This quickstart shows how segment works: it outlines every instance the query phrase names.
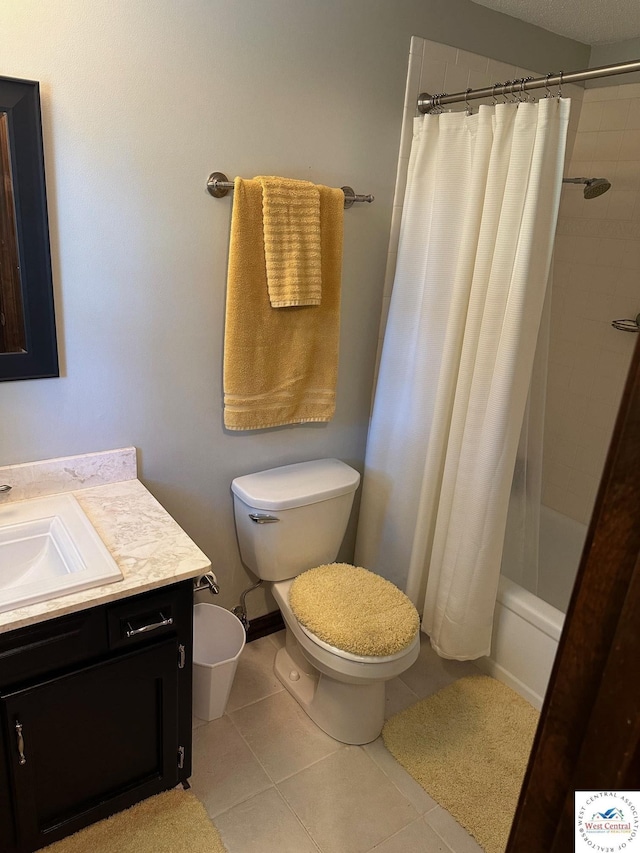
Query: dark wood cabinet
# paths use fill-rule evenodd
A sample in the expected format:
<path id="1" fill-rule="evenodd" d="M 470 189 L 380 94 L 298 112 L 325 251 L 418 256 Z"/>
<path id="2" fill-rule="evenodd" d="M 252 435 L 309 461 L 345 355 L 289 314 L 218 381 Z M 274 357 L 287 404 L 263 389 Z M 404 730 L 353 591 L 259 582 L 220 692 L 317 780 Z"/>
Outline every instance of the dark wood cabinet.
<path id="1" fill-rule="evenodd" d="M 190 581 L 0 636 L 0 850 L 10 853 L 29 853 L 188 778 L 191 768 L 191 685 L 192 585 Z"/>

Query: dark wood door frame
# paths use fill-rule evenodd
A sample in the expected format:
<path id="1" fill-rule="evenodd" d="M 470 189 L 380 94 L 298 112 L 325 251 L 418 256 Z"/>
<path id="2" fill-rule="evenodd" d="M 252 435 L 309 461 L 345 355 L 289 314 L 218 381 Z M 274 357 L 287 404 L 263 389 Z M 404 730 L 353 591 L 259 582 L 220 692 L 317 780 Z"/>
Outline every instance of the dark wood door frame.
<path id="1" fill-rule="evenodd" d="M 509 839 L 506 853 L 565 853 L 574 849 L 574 791 L 579 790 L 632 790 L 640 787 L 640 564 L 640 339 L 636 346 L 567 615 Z"/>

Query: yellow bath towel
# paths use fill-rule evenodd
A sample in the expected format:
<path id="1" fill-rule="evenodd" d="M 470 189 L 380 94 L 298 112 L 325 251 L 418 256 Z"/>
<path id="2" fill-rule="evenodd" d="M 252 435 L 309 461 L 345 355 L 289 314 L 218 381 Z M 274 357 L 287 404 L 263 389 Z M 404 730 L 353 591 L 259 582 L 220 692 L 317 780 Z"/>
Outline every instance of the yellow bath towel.
<path id="1" fill-rule="evenodd" d="M 262 187 L 263 231 L 268 289 L 271 307 L 287 307 L 299 305 L 318 305 L 321 301 L 321 286 L 320 192 L 317 186 L 309 182 L 276 177 L 256 177 Z"/>
<path id="2" fill-rule="evenodd" d="M 250 430 L 311 421 L 330 421 L 334 414 L 338 358 L 344 196 L 341 190 L 320 186 L 322 300 L 321 305 L 273 309 L 270 303 L 267 288 L 262 216 L 262 188 L 258 181 L 235 178 L 227 288 L 224 362 L 224 425 L 231 430 Z"/>

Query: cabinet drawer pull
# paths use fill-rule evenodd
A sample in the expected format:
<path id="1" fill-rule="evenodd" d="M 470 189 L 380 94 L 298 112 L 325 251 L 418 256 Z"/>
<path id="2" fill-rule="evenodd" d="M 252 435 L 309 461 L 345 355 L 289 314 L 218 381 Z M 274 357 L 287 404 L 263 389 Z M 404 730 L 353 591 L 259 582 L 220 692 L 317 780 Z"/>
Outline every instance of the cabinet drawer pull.
<path id="1" fill-rule="evenodd" d="M 19 755 L 19 765 L 26 765 L 26 758 L 24 752 L 24 740 L 22 732 L 22 724 L 16 720 L 15 727 L 17 738 L 17 747 Z"/>
<path id="2" fill-rule="evenodd" d="M 163 627 L 173 625 L 173 617 L 165 618 L 162 612 L 160 614 L 161 621 L 153 623 L 134 629 L 128 621 L 127 626 L 126 637 L 130 638 L 136 635 L 152 631 Z"/>

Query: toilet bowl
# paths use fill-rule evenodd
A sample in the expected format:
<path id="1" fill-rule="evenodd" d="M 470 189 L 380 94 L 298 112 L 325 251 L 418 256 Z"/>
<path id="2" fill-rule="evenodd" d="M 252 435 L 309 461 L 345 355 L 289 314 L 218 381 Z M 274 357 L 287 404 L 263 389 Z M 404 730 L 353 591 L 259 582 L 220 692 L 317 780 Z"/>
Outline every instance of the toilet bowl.
<path id="1" fill-rule="evenodd" d="M 277 677 L 314 722 L 330 736 L 344 743 L 363 744 L 378 738 L 384 722 L 385 682 L 397 676 L 413 664 L 419 653 L 419 631 L 405 647 L 387 656 L 361 655 L 342 649 L 319 637 L 301 623 L 291 608 L 289 594 L 295 578 L 309 569 L 335 560 L 346 529 L 354 495 L 359 483 L 359 473 L 337 459 L 324 459 L 290 465 L 236 478 L 232 484 L 237 534 L 243 563 L 259 577 L 268 582 L 286 625 L 286 643 L 277 653 L 274 668 Z"/>
<path id="2" fill-rule="evenodd" d="M 299 623 L 288 604 L 288 593 L 292 580 L 274 583 L 270 588 L 282 613 L 286 628 L 286 644 L 276 654 L 275 671 L 277 677 L 319 727 L 332 737 L 344 743 L 359 744 L 371 742 L 379 736 L 384 722 L 385 700 L 385 682 L 399 675 L 416 661 L 419 651 L 419 634 L 415 636 L 411 644 L 400 652 L 386 657 L 362 656 L 342 650 L 323 641 Z"/>

